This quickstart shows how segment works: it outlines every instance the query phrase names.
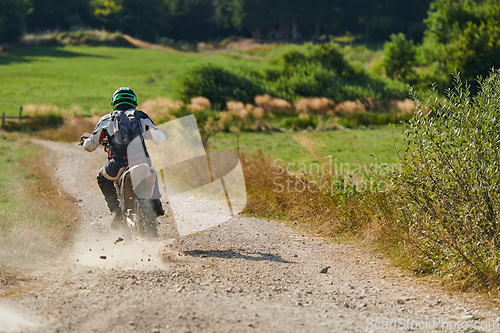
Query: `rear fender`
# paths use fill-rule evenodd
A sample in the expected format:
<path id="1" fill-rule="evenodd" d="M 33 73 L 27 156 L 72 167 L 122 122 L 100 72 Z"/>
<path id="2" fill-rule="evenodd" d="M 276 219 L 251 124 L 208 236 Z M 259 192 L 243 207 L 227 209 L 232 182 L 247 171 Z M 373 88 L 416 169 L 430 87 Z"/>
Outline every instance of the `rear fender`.
<path id="1" fill-rule="evenodd" d="M 127 171 L 130 175 L 132 182 L 133 188 L 136 196 L 143 199 L 151 199 L 153 195 L 154 188 L 156 179 L 156 172 L 154 168 L 150 167 L 146 164 L 140 164 L 132 167 Z"/>

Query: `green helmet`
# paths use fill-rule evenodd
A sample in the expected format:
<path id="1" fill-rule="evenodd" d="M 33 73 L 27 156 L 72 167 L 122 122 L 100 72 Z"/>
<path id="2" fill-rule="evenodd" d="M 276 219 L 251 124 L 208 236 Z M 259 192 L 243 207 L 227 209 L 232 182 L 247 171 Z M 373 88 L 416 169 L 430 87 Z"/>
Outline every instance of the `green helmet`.
<path id="1" fill-rule="evenodd" d="M 137 105 L 137 98 L 135 93 L 131 88 L 127 87 L 119 87 L 121 88 L 117 89 L 113 95 L 111 105 L 112 105 L 114 110 L 115 110 L 121 105 L 127 104 L 131 106 L 132 107 L 136 107 Z"/>

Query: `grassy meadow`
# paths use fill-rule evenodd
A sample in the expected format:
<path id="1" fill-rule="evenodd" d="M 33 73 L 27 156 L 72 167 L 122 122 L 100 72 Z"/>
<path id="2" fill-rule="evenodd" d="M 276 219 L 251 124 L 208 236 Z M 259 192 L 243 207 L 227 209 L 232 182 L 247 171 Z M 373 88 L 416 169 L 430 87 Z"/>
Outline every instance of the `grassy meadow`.
<path id="1" fill-rule="evenodd" d="M 176 98 L 177 79 L 188 67 L 202 63 L 212 63 L 226 66 L 251 67 L 257 62 L 235 58 L 222 54 L 212 54 L 171 51 L 164 51 L 134 48 L 94 47 L 84 46 L 69 46 L 53 48 L 26 48 L 0 53 L 0 89 L 3 93 L 2 106 L 6 115 L 18 115 L 20 105 L 35 104 L 56 105 L 59 109 L 74 111 L 83 114 L 97 113 L 102 114 L 110 111 L 111 94 L 120 86 L 131 86 L 139 96 L 139 102 L 158 97 Z"/>
<path id="2" fill-rule="evenodd" d="M 367 129 L 343 130 L 321 132 L 317 131 L 308 132 L 304 131 L 293 132 L 289 131 L 283 132 L 256 133 L 252 132 L 241 132 L 239 136 L 239 153 L 254 154 L 261 152 L 267 157 L 273 159 L 281 159 L 280 164 L 317 163 L 323 163 L 321 157 L 332 156 L 326 160 L 337 164 L 346 163 L 353 165 L 357 163 L 368 166 L 374 164 L 377 159 L 384 163 L 390 158 L 395 161 L 396 155 L 393 138 L 397 140 L 401 138 L 401 129 L 398 125 L 393 132 L 390 125 Z M 215 151 L 238 151 L 238 139 L 236 133 L 227 133 L 223 132 L 210 139 L 210 150 Z M 294 170 L 296 166 L 292 165 L 289 170 Z"/>

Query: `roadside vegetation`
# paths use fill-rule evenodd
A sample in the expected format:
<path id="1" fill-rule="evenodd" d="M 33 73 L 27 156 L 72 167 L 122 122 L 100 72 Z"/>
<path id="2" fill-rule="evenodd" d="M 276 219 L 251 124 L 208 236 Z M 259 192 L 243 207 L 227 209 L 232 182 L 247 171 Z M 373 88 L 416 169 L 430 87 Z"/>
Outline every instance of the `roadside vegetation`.
<path id="1" fill-rule="evenodd" d="M 55 183 L 49 167 L 39 146 L 30 142 L 30 136 L 0 131 L 0 193 L 0 283 L 7 283 L 12 282 L 20 271 L 33 267 L 56 256 L 70 236 L 78 216 L 76 206 L 73 199 L 60 190 Z"/>
<path id="2" fill-rule="evenodd" d="M 403 139 L 395 145 L 394 155 L 389 155 L 390 162 L 380 161 L 377 166 L 365 173 L 343 173 L 331 168 L 321 169 L 319 173 L 311 173 L 307 167 L 289 172 L 280 165 L 262 155 L 243 155 L 248 190 L 252 199 L 247 206 L 246 212 L 260 216 L 280 219 L 304 226 L 320 234 L 335 237 L 349 235 L 373 244 L 390 255 L 402 265 L 417 274 L 435 274 L 453 288 L 464 290 L 470 289 L 488 291 L 491 297 L 497 297 L 500 285 L 498 255 L 499 185 L 498 174 L 498 109 L 500 82 L 500 72 L 494 72 L 479 83 L 479 93 L 472 97 L 468 86 L 456 75 L 454 87 L 445 98 L 436 94 L 424 104 L 416 98 L 416 113 L 404 126 L 402 131 Z M 316 151 L 315 141 L 303 144 L 312 156 L 324 156 Z"/>

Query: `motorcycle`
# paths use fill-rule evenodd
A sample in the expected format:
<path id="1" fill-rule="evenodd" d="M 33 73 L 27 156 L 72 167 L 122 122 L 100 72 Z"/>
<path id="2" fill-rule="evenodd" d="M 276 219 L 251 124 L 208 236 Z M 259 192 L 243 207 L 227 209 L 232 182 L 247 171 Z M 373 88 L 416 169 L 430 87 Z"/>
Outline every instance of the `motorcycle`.
<path id="1" fill-rule="evenodd" d="M 114 183 L 117 190 L 122 217 L 123 222 L 121 230 L 126 238 L 133 240 L 138 238 L 157 239 L 158 234 L 157 230 L 158 226 L 157 218 L 151 202 L 157 177 L 155 168 L 145 163 L 135 165 L 129 165 L 118 179 Z M 110 149 L 110 142 L 106 139 L 101 143 L 107 153 Z M 81 137 L 85 138 L 86 133 Z M 80 141 L 80 145 L 84 142 Z"/>

